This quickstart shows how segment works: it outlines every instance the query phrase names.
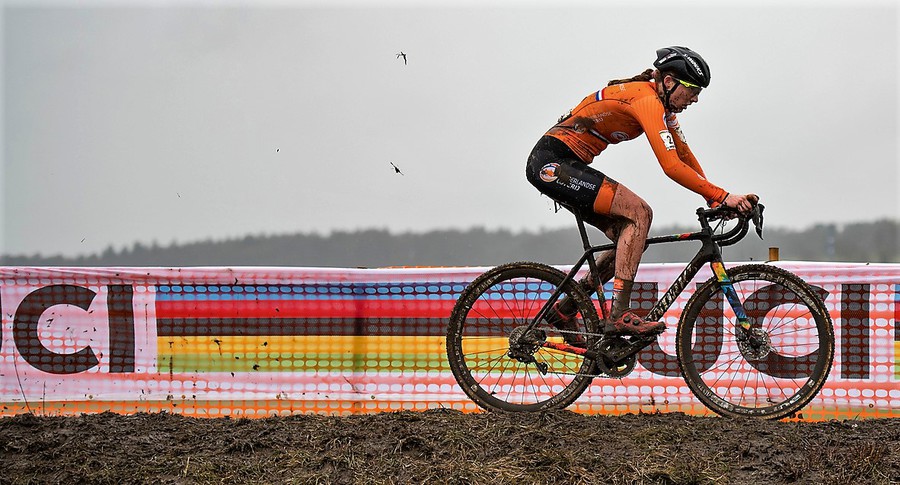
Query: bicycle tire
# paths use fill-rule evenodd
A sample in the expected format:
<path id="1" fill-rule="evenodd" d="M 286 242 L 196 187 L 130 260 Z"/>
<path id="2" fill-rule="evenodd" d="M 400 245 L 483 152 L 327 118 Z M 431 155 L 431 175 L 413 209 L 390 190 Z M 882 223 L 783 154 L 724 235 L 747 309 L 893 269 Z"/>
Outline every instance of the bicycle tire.
<path id="1" fill-rule="evenodd" d="M 564 408 L 576 400 L 592 382 L 593 359 L 544 347 L 538 347 L 532 356 L 549 367 L 546 374 L 540 372 L 534 363 L 523 363 L 509 356 L 509 337 L 512 331 L 528 324 L 566 277 L 560 270 L 540 263 L 519 262 L 498 266 L 477 277 L 461 294 L 451 314 L 446 337 L 447 354 L 451 370 L 461 389 L 477 404 L 485 410 L 531 412 Z M 570 281 L 563 288 L 563 295 L 573 298 L 579 309 L 576 320 L 579 331 L 584 331 L 590 346 L 595 340 L 599 321 L 592 301 L 576 282 Z M 540 321 L 540 330 L 546 332 L 547 339 L 562 342 L 562 334 L 553 326 Z"/>
<path id="2" fill-rule="evenodd" d="M 812 287 L 796 275 L 778 267 L 763 265 L 742 265 L 726 271 L 743 304 L 753 330 L 765 335 L 767 353 L 736 340 L 732 324 L 723 321 L 720 309 L 725 305 L 723 294 L 715 277 L 706 281 L 689 300 L 679 322 L 676 337 L 676 353 L 685 380 L 692 392 L 704 405 L 723 416 L 779 419 L 790 416 L 808 404 L 822 388 L 831 369 L 834 353 L 834 333 L 832 321 L 822 299 Z"/>

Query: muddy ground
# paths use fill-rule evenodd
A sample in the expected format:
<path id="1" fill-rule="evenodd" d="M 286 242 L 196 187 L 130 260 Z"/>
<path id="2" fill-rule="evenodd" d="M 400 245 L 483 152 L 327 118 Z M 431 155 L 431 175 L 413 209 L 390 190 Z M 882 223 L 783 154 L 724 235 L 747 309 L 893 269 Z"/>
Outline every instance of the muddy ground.
<path id="1" fill-rule="evenodd" d="M 607 484 L 630 483 L 802 483 L 819 484 L 900 483 L 900 419 L 819 422 L 774 422 L 691 417 L 680 414 L 586 416 L 564 411 L 545 414 L 464 414 L 454 411 L 436 410 L 333 417 L 308 415 L 262 419 L 207 419 L 168 414 L 115 415 L 110 413 L 72 417 L 40 417 L 25 415 L 0 419 L 0 482 L 5 483 L 450 483 L 588 483 Z"/>

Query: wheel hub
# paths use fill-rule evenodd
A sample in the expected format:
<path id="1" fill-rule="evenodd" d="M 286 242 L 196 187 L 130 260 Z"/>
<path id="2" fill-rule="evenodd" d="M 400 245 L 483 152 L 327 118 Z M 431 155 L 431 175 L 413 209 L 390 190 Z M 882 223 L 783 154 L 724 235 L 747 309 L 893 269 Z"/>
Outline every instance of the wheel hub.
<path id="1" fill-rule="evenodd" d="M 546 340 L 546 334 L 543 330 L 535 329 L 527 332 L 525 326 L 515 327 L 510 334 L 509 341 L 509 349 L 508 353 L 509 357 L 525 363 L 534 362 L 533 356 Z"/>
<path id="2" fill-rule="evenodd" d="M 767 332 L 760 328 L 751 329 L 747 338 L 738 340 L 737 343 L 739 349 L 743 356 L 749 361 L 759 361 L 765 359 L 771 351 L 771 345 L 770 338 Z"/>

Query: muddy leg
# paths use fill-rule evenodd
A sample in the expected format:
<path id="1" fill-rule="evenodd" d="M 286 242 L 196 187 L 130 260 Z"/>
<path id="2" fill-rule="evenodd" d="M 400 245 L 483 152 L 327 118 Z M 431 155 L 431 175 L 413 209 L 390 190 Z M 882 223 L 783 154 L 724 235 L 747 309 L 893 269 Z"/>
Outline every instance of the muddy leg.
<path id="1" fill-rule="evenodd" d="M 610 208 L 610 215 L 616 217 L 618 223 L 609 230 L 615 232 L 616 250 L 613 296 L 611 319 L 615 321 L 630 309 L 632 287 L 639 263 L 646 246 L 646 241 L 652 219 L 652 210 L 646 202 L 622 184 L 618 186 Z"/>

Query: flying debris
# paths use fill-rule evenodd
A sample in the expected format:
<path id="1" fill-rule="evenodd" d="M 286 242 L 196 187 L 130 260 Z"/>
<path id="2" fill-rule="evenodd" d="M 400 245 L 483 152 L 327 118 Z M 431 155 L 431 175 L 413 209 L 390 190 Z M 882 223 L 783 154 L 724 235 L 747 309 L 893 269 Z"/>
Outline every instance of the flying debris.
<path id="1" fill-rule="evenodd" d="M 396 55 L 398 59 L 402 57 L 404 61 L 404 64 L 407 65 L 407 55 L 403 52 L 401 51 Z"/>
<path id="2" fill-rule="evenodd" d="M 395 173 L 402 175 L 404 175 L 398 167 L 392 162 L 390 162 L 391 165 L 394 169 Z"/>

